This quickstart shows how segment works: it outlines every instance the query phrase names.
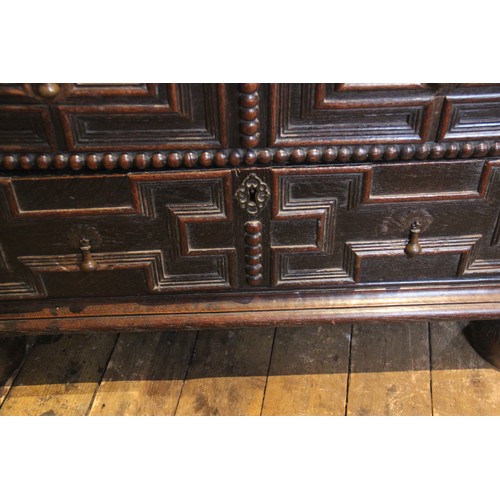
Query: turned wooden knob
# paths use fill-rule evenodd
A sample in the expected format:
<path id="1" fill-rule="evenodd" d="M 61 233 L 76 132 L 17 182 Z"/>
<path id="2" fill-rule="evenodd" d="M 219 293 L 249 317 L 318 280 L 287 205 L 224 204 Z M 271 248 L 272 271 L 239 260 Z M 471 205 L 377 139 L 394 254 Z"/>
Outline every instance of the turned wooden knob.
<path id="1" fill-rule="evenodd" d="M 404 250 L 409 257 L 413 257 L 422 253 L 422 247 L 419 242 L 419 235 L 421 231 L 420 226 L 418 222 L 414 222 L 411 226 L 410 231 L 410 236 L 409 241 Z"/>
<path id="2" fill-rule="evenodd" d="M 93 271 L 97 269 L 97 264 L 93 258 L 91 252 L 91 247 L 90 242 L 87 238 L 82 238 L 80 242 L 80 249 L 82 253 L 82 261 L 80 266 L 80 270 L 85 272 L 89 272 Z"/>
<path id="3" fill-rule="evenodd" d="M 43 97 L 48 98 L 54 97 L 59 94 L 60 90 L 60 86 L 56 83 L 43 83 L 38 86 L 38 90 L 39 94 Z"/>

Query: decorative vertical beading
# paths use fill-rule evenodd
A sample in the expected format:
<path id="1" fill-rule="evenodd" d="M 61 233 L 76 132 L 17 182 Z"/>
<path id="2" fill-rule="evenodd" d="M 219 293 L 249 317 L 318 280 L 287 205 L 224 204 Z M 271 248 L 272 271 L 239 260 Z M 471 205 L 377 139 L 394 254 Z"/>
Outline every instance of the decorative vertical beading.
<path id="1" fill-rule="evenodd" d="M 244 227 L 245 233 L 245 264 L 246 282 L 252 286 L 257 286 L 262 284 L 263 277 L 261 273 L 262 269 L 262 248 L 261 244 L 262 240 L 262 222 L 255 220 L 257 221 L 252 221 L 246 222 Z"/>
<path id="2" fill-rule="evenodd" d="M 249 148 L 255 147 L 259 144 L 260 136 L 259 107 L 259 92 L 258 94 L 259 84 L 253 83 L 244 83 L 239 85 L 239 91 L 240 95 L 239 100 L 240 105 L 239 110 L 240 124 L 239 122 L 241 147 Z"/>

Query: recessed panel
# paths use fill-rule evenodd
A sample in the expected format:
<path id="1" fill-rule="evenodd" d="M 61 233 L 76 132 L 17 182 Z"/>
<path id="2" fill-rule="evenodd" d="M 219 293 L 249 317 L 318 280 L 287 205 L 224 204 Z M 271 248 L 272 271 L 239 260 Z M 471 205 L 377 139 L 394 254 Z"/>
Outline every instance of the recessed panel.
<path id="1" fill-rule="evenodd" d="M 0 151 L 16 152 L 41 151 L 47 151 L 54 147 L 54 137 L 51 124 L 49 118 L 48 109 L 42 106 L 0 106 Z"/>
<path id="2" fill-rule="evenodd" d="M 271 87 L 269 144 L 273 146 L 289 145 L 410 142 L 422 142 L 432 139 L 435 132 L 436 119 L 433 115 L 435 101 L 433 89 L 422 87 L 408 89 L 381 87 L 358 89 L 336 88 L 335 84 L 278 84 Z"/>

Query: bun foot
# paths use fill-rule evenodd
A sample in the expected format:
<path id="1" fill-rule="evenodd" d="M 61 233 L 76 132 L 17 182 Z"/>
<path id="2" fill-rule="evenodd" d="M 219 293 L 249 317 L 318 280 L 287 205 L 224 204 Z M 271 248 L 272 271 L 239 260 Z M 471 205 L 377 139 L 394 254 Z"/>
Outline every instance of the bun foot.
<path id="1" fill-rule="evenodd" d="M 497 369 L 500 370 L 500 320 L 484 320 L 479 321 L 471 321 L 464 331 L 465 336 L 470 344 L 480 356 Z"/>

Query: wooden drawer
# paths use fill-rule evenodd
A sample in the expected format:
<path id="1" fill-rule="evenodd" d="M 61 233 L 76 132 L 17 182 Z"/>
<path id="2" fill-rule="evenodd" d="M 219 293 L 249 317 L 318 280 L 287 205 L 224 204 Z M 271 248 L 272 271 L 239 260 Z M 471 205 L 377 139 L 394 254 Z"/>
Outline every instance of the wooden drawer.
<path id="1" fill-rule="evenodd" d="M 119 296 L 206 290 L 226 290 L 234 286 L 234 251 L 230 186 L 230 174 L 227 170 L 200 174 L 172 173 L 167 175 L 147 174 L 124 176 L 90 176 L 0 179 L 0 259 L 0 297 L 4 299 L 26 297 Z M 82 267 L 85 252 L 96 266 L 94 272 L 85 272 Z M 86 251 L 84 239 L 88 239 L 90 248 Z"/>
<path id="2" fill-rule="evenodd" d="M 469 160 L 388 164 L 365 164 L 337 167 L 294 167 L 126 174 L 0 178 L 0 298 L 124 296 L 291 288 L 303 289 L 466 280 L 500 274 L 499 215 L 500 183 L 498 162 Z M 405 252 L 413 222 L 420 224 L 420 254 L 410 258 Z"/>
<path id="3" fill-rule="evenodd" d="M 375 283 L 423 282 L 446 279 L 467 279 L 483 274 L 500 273 L 500 249 L 498 245 L 498 223 L 500 190 L 498 164 L 481 161 L 463 161 L 351 166 L 334 168 L 277 169 L 273 171 L 273 202 L 271 226 L 272 282 L 273 287 L 304 287 Z M 413 222 L 420 223 L 421 254 L 410 259 L 405 252 Z"/>

